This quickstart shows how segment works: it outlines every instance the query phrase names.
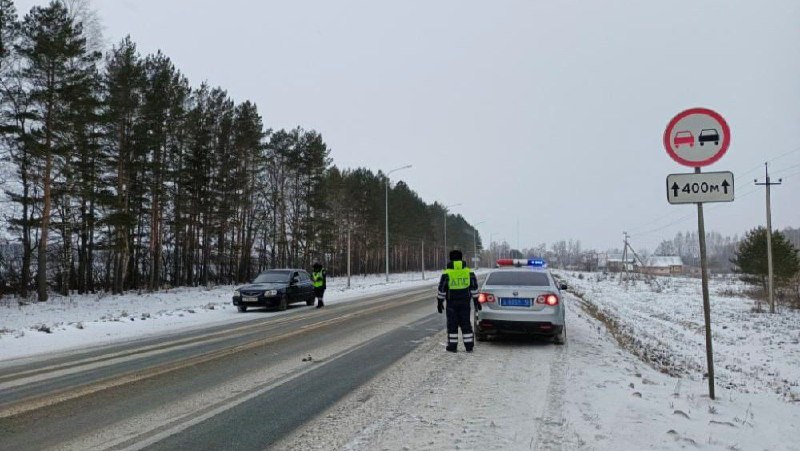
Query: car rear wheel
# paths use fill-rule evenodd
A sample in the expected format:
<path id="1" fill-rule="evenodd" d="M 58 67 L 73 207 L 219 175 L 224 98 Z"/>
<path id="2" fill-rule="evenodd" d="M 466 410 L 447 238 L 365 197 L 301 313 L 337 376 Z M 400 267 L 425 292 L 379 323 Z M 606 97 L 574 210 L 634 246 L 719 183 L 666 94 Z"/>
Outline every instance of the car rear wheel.
<path id="1" fill-rule="evenodd" d="M 247 306 L 243 305 L 238 305 L 237 307 L 239 312 L 246 312 L 247 310 Z"/>
<path id="2" fill-rule="evenodd" d="M 484 342 L 487 341 L 488 337 L 486 333 L 484 333 L 480 332 L 480 329 L 478 323 L 478 318 L 477 311 L 475 311 L 473 323 L 473 329 L 476 341 L 480 342 Z"/>
<path id="3" fill-rule="evenodd" d="M 309 306 L 313 306 L 315 302 L 315 297 L 312 296 L 306 300 L 306 305 Z"/>
<path id="4" fill-rule="evenodd" d="M 566 326 L 563 326 L 561 332 L 558 334 L 554 336 L 554 344 L 558 345 L 562 345 L 566 344 L 567 337 L 566 334 Z"/>

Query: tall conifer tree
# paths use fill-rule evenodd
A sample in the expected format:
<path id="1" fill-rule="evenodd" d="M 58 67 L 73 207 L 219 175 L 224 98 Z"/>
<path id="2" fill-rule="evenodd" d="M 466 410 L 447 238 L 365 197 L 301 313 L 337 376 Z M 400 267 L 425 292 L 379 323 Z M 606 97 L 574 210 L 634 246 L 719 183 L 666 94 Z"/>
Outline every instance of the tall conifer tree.
<path id="1" fill-rule="evenodd" d="M 74 23 L 69 17 L 66 9 L 61 2 L 54 1 L 45 7 L 34 7 L 22 22 L 21 37 L 17 50 L 24 63 L 21 74 L 27 87 L 33 108 L 28 112 L 36 125 L 31 129 L 29 145 L 41 169 L 41 177 L 38 181 L 42 191 L 42 205 L 39 223 L 40 231 L 38 251 L 37 284 L 38 301 L 43 302 L 48 299 L 48 279 L 47 275 L 48 247 L 52 214 L 52 189 L 54 174 L 64 165 L 64 157 L 69 151 L 67 136 L 69 132 L 68 116 L 76 87 L 86 81 L 84 71 L 96 58 L 95 54 L 87 50 L 81 24 Z"/>

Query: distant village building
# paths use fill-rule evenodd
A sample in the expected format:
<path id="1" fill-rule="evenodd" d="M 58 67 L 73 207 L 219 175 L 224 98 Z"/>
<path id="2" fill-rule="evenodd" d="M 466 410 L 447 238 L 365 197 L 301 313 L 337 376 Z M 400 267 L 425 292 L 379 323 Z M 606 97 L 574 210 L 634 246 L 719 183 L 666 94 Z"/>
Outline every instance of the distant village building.
<path id="1" fill-rule="evenodd" d="M 623 262 L 623 254 L 608 254 L 606 265 L 606 269 L 611 272 L 615 272 L 632 271 L 635 269 L 636 259 L 632 253 L 627 255 Z"/>
<path id="2" fill-rule="evenodd" d="M 601 271 L 608 271 L 608 254 L 604 252 L 603 253 L 597 252 L 593 254 L 594 261 L 595 259 L 596 270 Z"/>
<path id="3" fill-rule="evenodd" d="M 649 256 L 642 267 L 640 272 L 647 274 L 667 276 L 683 274 L 684 270 L 684 266 L 681 257 L 677 256 Z"/>

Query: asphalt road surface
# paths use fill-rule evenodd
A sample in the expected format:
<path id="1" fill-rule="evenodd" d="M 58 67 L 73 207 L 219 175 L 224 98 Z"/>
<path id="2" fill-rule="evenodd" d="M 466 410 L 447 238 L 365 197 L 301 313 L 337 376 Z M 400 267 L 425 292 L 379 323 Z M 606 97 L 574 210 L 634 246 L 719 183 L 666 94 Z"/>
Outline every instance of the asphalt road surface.
<path id="1" fill-rule="evenodd" d="M 0 450 L 53 449 L 194 449 L 263 449 L 290 433 L 417 347 L 419 341 L 444 329 L 443 317 L 435 313 L 435 288 L 424 288 L 373 295 L 320 310 L 309 307 L 296 307 L 281 315 L 264 317 L 261 311 L 248 311 L 252 321 L 135 342 L 0 367 Z"/>

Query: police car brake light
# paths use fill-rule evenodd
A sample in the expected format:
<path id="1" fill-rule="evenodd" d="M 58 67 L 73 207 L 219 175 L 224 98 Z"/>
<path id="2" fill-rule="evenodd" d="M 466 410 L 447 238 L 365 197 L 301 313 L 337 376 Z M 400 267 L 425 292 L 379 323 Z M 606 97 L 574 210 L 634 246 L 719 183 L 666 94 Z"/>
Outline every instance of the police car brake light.
<path id="1" fill-rule="evenodd" d="M 525 266 L 543 268 L 547 268 L 547 263 L 542 259 L 498 259 L 496 262 L 498 266 Z"/>
<path id="2" fill-rule="evenodd" d="M 495 296 L 489 293 L 480 293 L 478 297 L 478 300 L 480 303 L 495 302 Z"/>
<path id="3" fill-rule="evenodd" d="M 559 304 L 559 299 L 557 295 L 550 293 L 548 294 L 543 294 L 538 296 L 536 300 L 536 304 L 542 304 L 550 306 L 555 306 Z"/>

